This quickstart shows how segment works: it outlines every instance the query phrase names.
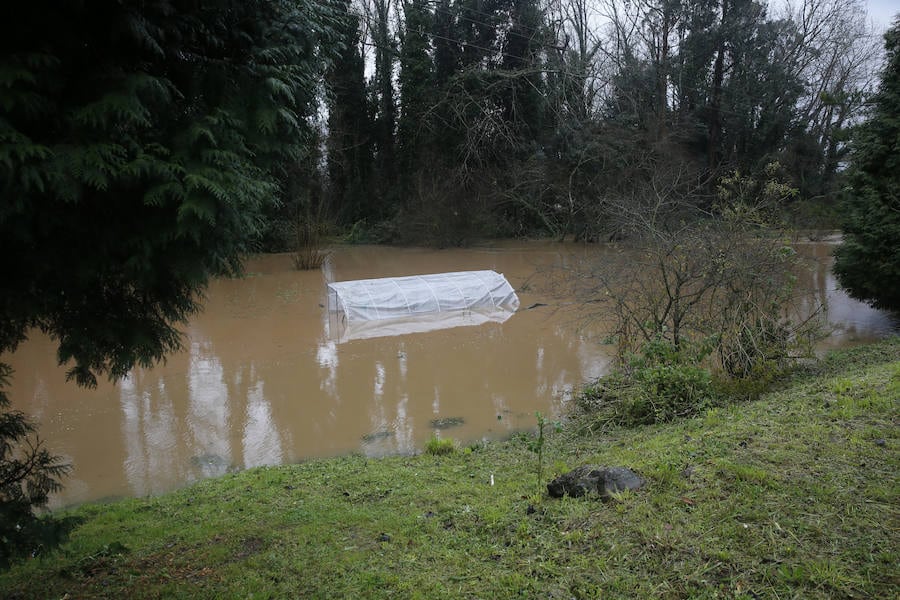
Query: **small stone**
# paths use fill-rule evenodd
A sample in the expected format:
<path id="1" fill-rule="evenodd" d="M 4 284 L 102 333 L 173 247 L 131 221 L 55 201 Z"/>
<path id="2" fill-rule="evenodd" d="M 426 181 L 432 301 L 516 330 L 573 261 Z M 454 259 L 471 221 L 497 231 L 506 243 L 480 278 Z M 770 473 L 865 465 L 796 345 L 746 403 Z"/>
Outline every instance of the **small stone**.
<path id="1" fill-rule="evenodd" d="M 392 540 L 391 536 L 385 533 L 381 533 L 377 538 L 379 542 L 389 542 Z"/>
<path id="2" fill-rule="evenodd" d="M 873 442 L 878 446 L 882 447 L 886 446 L 886 440 L 882 438 L 878 439 L 877 439 Z"/>

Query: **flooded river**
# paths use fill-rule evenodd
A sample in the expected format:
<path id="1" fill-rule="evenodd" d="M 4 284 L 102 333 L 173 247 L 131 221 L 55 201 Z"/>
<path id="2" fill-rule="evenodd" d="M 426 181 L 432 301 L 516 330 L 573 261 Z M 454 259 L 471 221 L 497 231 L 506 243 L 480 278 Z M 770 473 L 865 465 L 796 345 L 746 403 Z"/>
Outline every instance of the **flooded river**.
<path id="1" fill-rule="evenodd" d="M 139 369 L 116 385 L 102 381 L 96 390 L 83 390 L 65 382 L 64 370 L 56 365 L 53 344 L 37 334 L 6 360 L 16 369 L 10 394 L 14 407 L 34 416 L 51 451 L 65 457 L 75 468 L 62 493 L 53 500 L 56 506 L 110 497 L 139 496 L 164 492 L 192 481 L 258 465 L 296 462 L 308 458 L 356 452 L 372 455 L 415 452 L 434 434 L 468 443 L 484 438 L 500 438 L 535 425 L 535 410 L 555 418 L 562 414 L 579 384 L 602 375 L 610 364 L 609 350 L 600 343 L 601 333 L 583 322 L 575 305 L 563 306 L 539 284 L 541 267 L 599 251 L 596 247 L 531 242 L 502 244 L 489 248 L 442 250 L 356 246 L 337 248 L 321 272 L 294 272 L 289 255 L 267 255 L 248 260 L 244 280 L 215 280 L 208 290 L 204 309 L 185 329 L 185 350 L 154 369 Z M 329 281 L 486 269 L 503 273 L 518 293 L 522 307 L 507 322 L 337 343 L 329 330 L 325 284 Z M 800 274 L 800 287 L 809 292 L 800 302 L 828 301 L 834 332 L 823 346 L 832 347 L 872 340 L 898 330 L 893 318 L 846 298 L 839 290 L 829 269 L 831 244 L 800 244 L 801 253 L 816 260 L 811 269 Z"/>

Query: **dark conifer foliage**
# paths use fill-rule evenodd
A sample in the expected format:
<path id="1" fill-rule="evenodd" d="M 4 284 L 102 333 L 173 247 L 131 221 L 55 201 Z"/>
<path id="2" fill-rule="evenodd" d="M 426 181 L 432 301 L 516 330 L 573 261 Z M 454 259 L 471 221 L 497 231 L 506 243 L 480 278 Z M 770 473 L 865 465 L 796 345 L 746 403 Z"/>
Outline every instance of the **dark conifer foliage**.
<path id="1" fill-rule="evenodd" d="M 58 358 L 79 385 L 93 386 L 100 375 L 121 378 L 136 364 L 149 366 L 180 346 L 179 325 L 198 309 L 200 296 L 210 276 L 239 274 L 242 256 L 253 249 L 302 158 L 311 154 L 307 118 L 317 110 L 316 89 L 325 57 L 335 46 L 330 34 L 336 9 L 330 3 L 307 0 L 146 0 L 62 2 L 38 0 L 5 5 L 0 30 L 0 253 L 4 257 L 0 271 L 0 353 L 13 350 L 36 327 L 59 341 Z M 0 567 L 21 551 L 32 552 L 62 530 L 58 521 L 36 519 L 33 510 L 44 505 L 70 467 L 48 452 L 35 436 L 35 427 L 22 413 L 8 410 L 8 366 L 0 363 Z"/>
<path id="2" fill-rule="evenodd" d="M 400 204 L 405 209 L 409 207 L 409 200 L 417 173 L 426 167 L 429 157 L 435 155 L 430 146 L 435 134 L 428 126 L 428 112 L 436 100 L 434 91 L 435 77 L 435 67 L 431 55 L 432 49 L 430 32 L 433 25 L 433 17 L 426 0 L 410 0 L 403 3 L 404 20 L 401 41 L 399 82 L 400 100 L 400 116 L 398 124 L 398 152 L 402 194 Z"/>
<path id="3" fill-rule="evenodd" d="M 844 225 L 844 242 L 836 252 L 835 270 L 840 282 L 854 297 L 869 302 L 877 307 L 900 311 L 900 17 L 885 35 L 887 59 L 869 119 L 856 132 L 851 156 L 852 166 L 846 204 L 847 216 Z"/>
<path id="4" fill-rule="evenodd" d="M 10 4 L 0 26 L 0 161 L 0 252 L 5 258 L 0 276 L 5 290 L 0 301 L 0 350 L 13 349 L 31 327 L 38 327 L 59 340 L 59 360 L 70 365 L 69 375 L 83 385 L 92 385 L 100 373 L 120 378 L 135 364 L 149 365 L 179 346 L 176 324 L 198 309 L 198 295 L 210 275 L 239 273 L 241 255 L 253 249 L 266 207 L 276 202 L 287 167 L 304 154 L 304 120 L 314 109 L 314 91 L 323 46 L 328 40 L 331 5 L 322 2 L 221 0 L 201 3 L 185 0 L 53 2 L 40 0 Z"/>
<path id="5" fill-rule="evenodd" d="M 361 52 L 361 16 L 351 9 L 351 0 L 341 0 L 337 5 L 339 9 L 336 31 L 338 53 L 326 71 L 326 105 L 328 113 L 327 163 L 330 203 L 333 218 L 341 225 L 351 225 L 358 220 L 376 217 L 375 208 L 370 201 L 371 187 L 373 180 L 374 134 L 372 125 L 373 109 L 367 97 L 364 59 Z"/>

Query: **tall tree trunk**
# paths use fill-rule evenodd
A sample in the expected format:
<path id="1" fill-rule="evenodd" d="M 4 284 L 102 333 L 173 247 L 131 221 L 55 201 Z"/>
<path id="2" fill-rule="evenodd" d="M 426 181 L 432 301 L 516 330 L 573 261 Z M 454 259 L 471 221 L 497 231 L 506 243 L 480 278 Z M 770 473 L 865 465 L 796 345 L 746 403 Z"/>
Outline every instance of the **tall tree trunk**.
<path id="1" fill-rule="evenodd" d="M 668 5 L 663 5 L 662 26 L 659 40 L 660 46 L 659 59 L 657 67 L 656 89 L 657 111 L 657 139 L 660 140 L 664 139 L 666 134 L 666 124 L 668 104 L 668 72 L 669 34 L 671 27 L 671 14 Z"/>
<path id="2" fill-rule="evenodd" d="M 721 111 L 721 100 L 724 77 L 725 37 L 725 31 L 728 7 L 728 0 L 722 0 L 722 15 L 718 35 L 716 57 L 713 68 L 712 85 L 709 104 L 708 139 L 708 160 L 710 169 L 715 170 L 718 166 L 721 159 L 721 154 L 720 150 L 722 122 Z"/>
<path id="3" fill-rule="evenodd" d="M 393 56 L 394 50 L 389 27 L 391 0 L 375 0 L 375 13 L 376 21 L 373 33 L 376 45 L 375 66 L 376 89 L 378 97 L 378 113 L 376 119 L 376 127 L 377 163 L 383 191 L 392 187 L 395 181 L 395 163 L 394 130 L 396 119 L 396 108 L 393 84 Z"/>

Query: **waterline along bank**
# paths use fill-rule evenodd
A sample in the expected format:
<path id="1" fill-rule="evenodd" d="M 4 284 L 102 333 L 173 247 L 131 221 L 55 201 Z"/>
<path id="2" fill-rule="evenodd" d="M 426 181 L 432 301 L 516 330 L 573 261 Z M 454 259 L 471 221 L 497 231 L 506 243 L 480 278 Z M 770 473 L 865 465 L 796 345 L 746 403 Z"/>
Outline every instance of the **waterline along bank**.
<path id="1" fill-rule="evenodd" d="M 11 598 L 84 597 L 178 598 L 259 597 L 473 598 L 554 597 L 838 598 L 892 596 L 900 574 L 895 540 L 900 496 L 897 421 L 900 395 L 900 338 L 839 352 L 795 375 L 792 380 L 759 400 L 712 409 L 697 418 L 661 425 L 609 431 L 585 438 L 574 422 L 546 433 L 544 480 L 539 483 L 533 433 L 514 436 L 510 441 L 460 445 L 451 454 L 370 458 L 359 454 L 277 467 L 261 467 L 205 481 L 166 495 L 101 504 L 92 503 L 57 515 L 78 521 L 62 549 L 28 559 L 0 575 L 0 596 Z M 647 478 L 647 487 L 602 501 L 597 497 L 550 499 L 542 487 L 551 476 L 582 464 L 625 465 Z"/>

